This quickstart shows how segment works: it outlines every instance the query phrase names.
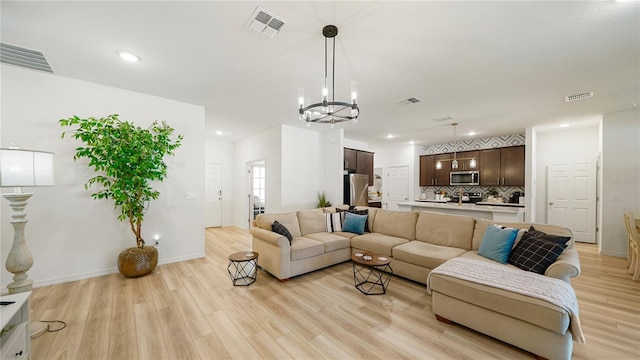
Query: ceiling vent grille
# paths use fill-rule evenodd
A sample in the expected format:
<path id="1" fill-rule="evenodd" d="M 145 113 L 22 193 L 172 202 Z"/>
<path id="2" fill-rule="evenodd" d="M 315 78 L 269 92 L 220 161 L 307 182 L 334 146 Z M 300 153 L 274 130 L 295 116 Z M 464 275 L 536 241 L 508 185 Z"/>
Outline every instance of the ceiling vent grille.
<path id="1" fill-rule="evenodd" d="M 286 22 L 282 19 L 271 13 L 259 7 L 258 6 L 250 18 L 247 24 L 248 27 L 262 34 L 271 38 L 278 34 Z"/>
<path id="2" fill-rule="evenodd" d="M 591 98 L 594 96 L 594 92 L 592 91 L 588 92 L 570 95 L 565 97 L 565 102 L 569 102 Z"/>
<path id="3" fill-rule="evenodd" d="M 412 97 L 398 101 L 399 104 L 404 105 L 408 105 L 417 103 L 423 101 L 420 99 L 415 97 Z"/>
<path id="4" fill-rule="evenodd" d="M 451 116 L 446 116 L 444 117 L 431 119 L 435 122 L 439 122 L 452 120 L 454 118 Z"/>
<path id="5" fill-rule="evenodd" d="M 41 52 L 23 48 L 3 43 L 0 43 L 0 61 L 9 64 L 45 72 L 53 73 L 53 71 Z"/>

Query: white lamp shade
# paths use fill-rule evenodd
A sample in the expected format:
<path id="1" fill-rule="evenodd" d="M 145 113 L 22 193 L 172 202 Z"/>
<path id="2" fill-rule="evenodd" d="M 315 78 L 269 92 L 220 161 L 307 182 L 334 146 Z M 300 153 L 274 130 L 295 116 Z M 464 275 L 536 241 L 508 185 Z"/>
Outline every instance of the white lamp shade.
<path id="1" fill-rule="evenodd" d="M 51 186 L 55 185 L 54 176 L 54 154 L 49 152 L 19 149 L 0 148 L 0 187 L 19 187 L 42 186 Z"/>

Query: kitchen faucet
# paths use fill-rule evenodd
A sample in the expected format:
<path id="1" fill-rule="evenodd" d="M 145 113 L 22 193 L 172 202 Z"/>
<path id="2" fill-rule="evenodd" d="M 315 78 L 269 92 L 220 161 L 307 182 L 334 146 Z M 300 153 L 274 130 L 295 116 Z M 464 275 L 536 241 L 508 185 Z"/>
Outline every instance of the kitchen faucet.
<path id="1" fill-rule="evenodd" d="M 463 189 L 461 187 L 459 190 L 458 198 L 459 198 L 458 202 L 458 206 L 461 206 L 462 202 L 463 193 Z"/>

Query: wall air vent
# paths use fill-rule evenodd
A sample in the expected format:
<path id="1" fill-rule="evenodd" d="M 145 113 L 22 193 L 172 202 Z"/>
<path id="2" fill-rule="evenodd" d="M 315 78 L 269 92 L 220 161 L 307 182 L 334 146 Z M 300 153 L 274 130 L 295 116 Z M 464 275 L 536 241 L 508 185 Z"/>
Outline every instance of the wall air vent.
<path id="1" fill-rule="evenodd" d="M 53 73 L 53 71 L 41 52 L 23 48 L 3 43 L 0 43 L 0 62 L 2 62 L 13 65 L 46 72 Z"/>
<path id="2" fill-rule="evenodd" d="M 259 7 L 257 7 L 253 14 L 249 19 L 246 26 L 262 34 L 271 38 L 278 34 L 286 22 L 282 19 L 271 13 Z"/>
<path id="3" fill-rule="evenodd" d="M 412 97 L 398 101 L 399 104 L 404 105 L 408 105 L 417 103 L 423 101 L 420 99 L 415 97 Z"/>
<path id="4" fill-rule="evenodd" d="M 588 92 L 570 95 L 565 97 L 565 102 L 569 102 L 591 98 L 594 96 L 594 92 L 592 91 Z"/>

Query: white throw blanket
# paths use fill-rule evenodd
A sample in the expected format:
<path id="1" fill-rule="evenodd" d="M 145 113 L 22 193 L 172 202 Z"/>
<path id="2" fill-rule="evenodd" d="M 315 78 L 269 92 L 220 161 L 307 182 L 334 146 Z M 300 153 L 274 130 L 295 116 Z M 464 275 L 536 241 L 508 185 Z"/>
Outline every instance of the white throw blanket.
<path id="1" fill-rule="evenodd" d="M 466 258 L 453 258 L 431 271 L 427 280 L 427 292 L 431 294 L 430 281 L 432 274 L 439 274 L 477 283 L 484 285 L 517 293 L 546 301 L 567 311 L 570 317 L 570 330 L 575 340 L 579 343 L 585 343 L 585 338 L 581 328 L 578 310 L 578 302 L 574 291 L 570 284 L 558 279 L 518 269 L 511 268 L 501 264 Z"/>

